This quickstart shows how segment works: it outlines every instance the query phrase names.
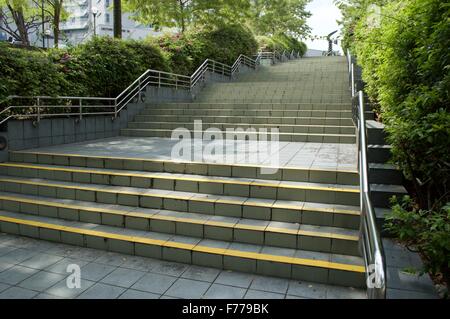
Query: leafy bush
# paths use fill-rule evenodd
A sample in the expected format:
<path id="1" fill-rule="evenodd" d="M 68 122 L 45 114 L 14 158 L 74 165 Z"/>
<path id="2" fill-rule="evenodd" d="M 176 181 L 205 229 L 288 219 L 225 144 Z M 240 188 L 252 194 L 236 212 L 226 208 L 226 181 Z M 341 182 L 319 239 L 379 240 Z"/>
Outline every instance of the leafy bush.
<path id="1" fill-rule="evenodd" d="M 167 71 L 169 67 L 160 50 L 150 44 L 141 42 L 120 40 L 107 37 L 97 37 L 86 43 L 80 45 L 67 52 L 73 57 L 72 64 L 66 67 L 72 66 L 73 70 L 83 69 L 83 81 L 88 95 L 93 96 L 115 97 L 144 72 L 148 68 Z"/>
<path id="2" fill-rule="evenodd" d="M 400 203 L 394 198 L 392 212 L 387 218 L 386 223 L 386 227 L 391 233 L 395 235 L 409 247 L 418 251 L 424 259 L 425 271 L 437 276 L 442 275 L 447 281 L 447 285 L 450 277 L 450 203 L 432 210 L 424 210 L 417 208 L 412 200 L 409 196 L 405 196 Z"/>
<path id="3" fill-rule="evenodd" d="M 271 37 L 265 36 L 261 36 L 257 37 L 258 42 L 259 46 L 262 50 L 269 51 L 284 51 L 290 52 L 294 51 L 299 52 L 302 57 L 305 54 L 307 50 L 306 44 L 300 41 L 293 37 L 288 36 L 284 34 L 278 34 Z"/>
<path id="4" fill-rule="evenodd" d="M 43 51 L 35 50 L 29 50 L 11 47 L 6 44 L 0 44 L 0 101 L 11 95 L 21 95 L 25 96 L 36 95 L 55 95 L 64 90 L 70 86 L 64 77 L 58 65 L 54 64 Z"/>

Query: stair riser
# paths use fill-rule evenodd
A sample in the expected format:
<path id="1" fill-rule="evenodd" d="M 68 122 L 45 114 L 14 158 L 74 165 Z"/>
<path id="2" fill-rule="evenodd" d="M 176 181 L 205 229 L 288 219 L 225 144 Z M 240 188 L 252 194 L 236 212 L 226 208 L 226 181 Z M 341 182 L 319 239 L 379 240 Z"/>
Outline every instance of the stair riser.
<path id="1" fill-rule="evenodd" d="M 196 120 L 200 120 L 206 123 L 227 123 L 234 124 L 238 123 L 249 124 L 258 124 L 262 125 L 266 124 L 281 125 L 327 125 L 348 126 L 352 125 L 351 119 L 339 118 L 324 118 L 320 117 L 316 118 L 303 118 L 269 117 L 240 117 L 234 116 L 230 117 L 226 116 L 217 117 L 213 116 L 191 116 L 153 115 L 138 115 L 134 118 L 136 122 L 169 122 L 192 123 Z"/>
<path id="2" fill-rule="evenodd" d="M 294 111 L 298 112 L 319 111 L 340 111 L 346 113 L 351 111 L 351 104 L 345 103 L 321 103 L 317 104 L 309 103 L 263 103 L 265 102 L 250 103 L 203 103 L 193 102 L 191 103 L 161 104 L 146 104 L 145 110 L 160 109 L 194 111 L 224 110 L 227 111 L 255 112 L 255 111 L 264 112 L 272 111 L 273 112 L 278 112 L 285 111 L 290 112 Z"/>
<path id="3" fill-rule="evenodd" d="M 41 239 L 44 240 L 97 249 L 139 256 L 179 262 L 222 269 L 238 271 L 302 280 L 314 281 L 323 283 L 365 288 L 365 273 L 342 270 L 300 265 L 283 262 L 268 261 L 244 256 L 233 256 L 222 254 L 218 252 L 206 252 L 148 244 L 133 241 L 133 239 L 127 240 L 121 240 L 109 238 L 98 235 L 81 234 L 68 231 L 48 229 L 35 226 L 24 226 L 16 223 L 1 221 L 0 226 L 0 231 L 6 233 Z"/>
<path id="4" fill-rule="evenodd" d="M 220 226 L 188 222 L 189 221 L 165 220 L 151 217 L 133 216 L 127 216 L 125 211 L 124 214 L 113 214 L 105 212 L 100 212 L 87 208 L 72 208 L 49 206 L 30 203 L 22 203 L 18 201 L 0 199 L 0 209 L 6 210 L 12 212 L 22 213 L 54 218 L 98 224 L 137 230 L 152 231 L 206 239 L 218 240 L 279 247 L 306 250 L 311 251 L 359 256 L 357 241 L 343 238 L 336 238 L 318 237 L 307 234 L 284 233 L 276 231 L 269 231 Z"/>
<path id="5" fill-rule="evenodd" d="M 299 110 L 286 111 L 266 110 L 268 111 L 258 110 L 241 110 L 237 109 L 233 110 L 199 109 L 154 109 L 151 108 L 142 110 L 141 115 L 174 115 L 181 116 L 179 115 L 196 116 L 224 116 L 247 117 L 320 117 L 343 118 L 351 119 L 351 112 L 347 111 L 327 111 L 313 110 L 297 111 Z"/>
<path id="6" fill-rule="evenodd" d="M 397 198 L 404 198 L 402 197 L 408 194 L 405 192 L 391 192 L 375 191 L 371 191 L 371 199 L 374 207 L 387 208 L 391 208 L 392 206 L 390 200 L 393 196 L 397 196 Z"/>
<path id="7" fill-rule="evenodd" d="M 287 97 L 283 98 L 278 97 L 270 97 L 266 98 L 260 97 L 251 97 L 245 98 L 234 97 L 231 93 L 230 96 L 224 97 L 209 97 L 211 98 L 201 97 L 198 98 L 194 101 L 205 103 L 317 103 L 323 103 L 327 104 L 332 103 L 344 103 L 349 101 L 350 97 L 346 96 L 340 97 L 336 97 L 332 96 L 328 97 L 321 97 L 320 95 L 312 96 Z"/>
<path id="8" fill-rule="evenodd" d="M 241 128 L 245 130 L 250 129 L 277 129 L 282 133 L 305 133 L 318 134 L 322 133 L 327 134 L 355 134 L 355 127 L 343 127 L 335 126 L 331 127 L 315 126 L 291 126 L 287 125 L 281 126 L 265 124 L 254 124 L 250 125 L 240 124 L 230 124 L 202 123 L 202 129 L 216 128 L 225 132 L 227 128 L 232 129 Z M 181 127 L 190 130 L 194 130 L 195 126 L 194 123 L 176 123 L 144 122 L 130 122 L 127 128 L 134 129 L 159 129 L 174 130 Z"/>
<path id="9" fill-rule="evenodd" d="M 128 194 L 120 194 L 97 190 L 80 190 L 57 187 L 20 184 L 20 183 L 2 182 L 0 185 L 2 191 L 12 192 L 29 195 L 48 197 L 54 197 L 62 199 L 77 200 L 107 204 L 157 209 L 173 210 L 185 212 L 232 217 L 274 221 L 305 223 L 312 225 L 357 228 L 359 220 L 359 216 L 323 211 L 319 209 L 292 205 L 288 206 L 255 206 L 251 203 L 218 201 L 214 202 L 203 201 L 196 199 L 170 198 L 162 196 L 143 196 Z"/>
<path id="10" fill-rule="evenodd" d="M 376 168 L 371 167 L 370 170 L 369 179 L 370 183 L 379 184 L 402 185 L 403 183 L 403 177 L 402 172 L 396 169 Z"/>
<path id="11" fill-rule="evenodd" d="M 331 136 L 316 134 L 296 133 L 301 135 L 292 135 L 288 133 L 282 133 L 278 135 L 279 137 L 279 141 L 284 142 L 301 142 L 324 143 L 331 143 L 350 144 L 354 144 L 356 140 L 356 136 Z M 149 137 L 172 138 L 173 130 L 148 130 L 128 129 L 124 129 L 120 131 L 122 136 L 135 137 Z M 248 133 L 242 133 L 246 135 Z M 270 140 L 270 136 L 267 138 Z"/>
<path id="12" fill-rule="evenodd" d="M 368 151 L 368 156 L 369 162 L 376 163 L 387 163 L 390 159 L 392 155 L 391 154 L 390 148 L 382 147 L 380 146 L 382 145 L 376 145 L 370 146 L 369 144 Z"/>
<path id="13" fill-rule="evenodd" d="M 160 172 L 224 177 L 253 178 L 269 180 L 276 180 L 319 183 L 354 185 L 359 185 L 359 177 L 356 172 L 342 171 L 315 170 L 296 168 L 281 168 L 274 174 L 261 174 L 261 168 L 256 166 L 231 165 L 223 164 L 191 163 L 181 163 L 166 161 L 156 161 L 137 159 L 120 159 L 83 156 L 54 155 L 14 152 L 10 153 L 10 161 L 15 162 L 23 162 L 33 164 L 41 164 L 112 169 L 152 172 Z M 9 173 L 4 170 L 3 174 Z"/>

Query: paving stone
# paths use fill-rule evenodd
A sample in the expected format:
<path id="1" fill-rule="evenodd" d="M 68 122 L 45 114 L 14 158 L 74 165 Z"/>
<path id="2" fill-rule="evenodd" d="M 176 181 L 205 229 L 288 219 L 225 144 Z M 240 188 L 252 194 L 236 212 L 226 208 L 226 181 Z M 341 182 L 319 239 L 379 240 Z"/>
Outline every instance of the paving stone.
<path id="1" fill-rule="evenodd" d="M 120 266 L 127 260 L 127 256 L 120 254 L 112 252 L 108 252 L 97 259 L 95 261 L 96 263 L 105 264 L 107 265 L 119 267 Z"/>
<path id="2" fill-rule="evenodd" d="M 263 291 L 270 292 L 280 293 L 285 294 L 288 288 L 289 284 L 289 280 L 287 279 L 268 277 L 255 276 L 252 283 L 250 287 L 250 289 Z"/>
<path id="3" fill-rule="evenodd" d="M 159 299 L 160 297 L 160 295 L 147 292 L 140 291 L 131 289 L 129 289 L 123 293 L 119 298 L 120 299 Z"/>
<path id="4" fill-rule="evenodd" d="M 211 286 L 203 297 L 205 299 L 242 299 L 246 291 L 246 289 L 229 286 L 227 286 L 219 284 L 212 284 Z"/>
<path id="5" fill-rule="evenodd" d="M 114 299 L 119 297 L 126 289 L 124 288 L 108 285 L 100 283 L 95 283 L 92 287 L 88 288 L 85 292 L 81 293 L 77 298 L 78 299 Z"/>
<path id="6" fill-rule="evenodd" d="M 25 267 L 18 265 L 15 266 L 10 268 L 0 273 L 0 282 L 6 284 L 15 285 L 29 277 L 38 272 L 38 270 Z"/>
<path id="7" fill-rule="evenodd" d="M 164 294 L 167 290 L 177 279 L 176 277 L 158 274 L 149 273 L 145 275 L 132 286 L 132 289 L 149 292 L 157 294 Z"/>
<path id="8" fill-rule="evenodd" d="M 31 258 L 37 254 L 37 252 L 26 249 L 16 249 L 12 251 L 8 253 L 7 253 L 0 257 L 0 262 L 2 262 L 10 264 L 15 264 L 20 263 L 26 260 Z"/>
<path id="9" fill-rule="evenodd" d="M 145 272 L 134 270 L 122 268 L 118 268 L 101 280 L 102 283 L 108 284 L 121 287 L 128 288 L 132 286 L 137 281 L 144 276 Z"/>
<path id="10" fill-rule="evenodd" d="M 150 272 L 155 273 L 163 274 L 171 276 L 179 277 L 183 273 L 184 273 L 189 266 L 188 265 L 174 262 L 169 262 L 157 260 L 153 260 Z"/>
<path id="11" fill-rule="evenodd" d="M 0 299 L 30 299 L 37 295 L 39 293 L 38 292 L 27 289 L 26 289 L 19 287 L 11 287 L 0 293 Z"/>
<path id="12" fill-rule="evenodd" d="M 81 275 L 83 279 L 85 279 L 93 281 L 98 281 L 102 279 L 116 269 L 116 267 L 111 266 L 104 264 L 100 264 L 95 262 L 91 262 L 81 268 Z"/>
<path id="13" fill-rule="evenodd" d="M 285 295 L 283 294 L 274 293 L 263 291 L 253 290 L 249 289 L 246 294 L 244 298 L 245 299 L 284 299 Z"/>
<path id="14" fill-rule="evenodd" d="M 33 257 L 22 262 L 21 263 L 22 266 L 25 266 L 30 268 L 39 269 L 44 269 L 51 265 L 52 265 L 59 261 L 63 259 L 63 257 L 40 253 L 41 254 L 37 254 Z"/>
<path id="15" fill-rule="evenodd" d="M 70 288 L 68 287 L 66 279 L 64 279 L 59 282 L 45 291 L 45 293 L 54 296 L 61 298 L 66 298 L 71 299 L 75 298 L 83 292 L 90 287 L 96 283 L 93 281 L 85 280 L 82 276 L 80 283 L 80 287 L 78 288 Z"/>
<path id="16" fill-rule="evenodd" d="M 314 283 L 298 281 L 294 281 L 290 281 L 289 286 L 287 293 L 289 295 L 299 296 L 301 297 L 317 299 L 326 299 L 326 293 L 327 289 L 326 285 Z"/>
<path id="17" fill-rule="evenodd" d="M 215 281 L 215 283 L 220 284 L 227 285 L 244 288 L 248 288 L 253 280 L 254 276 L 256 275 L 244 273 L 225 270 L 219 274 L 219 275 Z"/>
<path id="18" fill-rule="evenodd" d="M 61 274 L 68 274 L 67 269 L 68 265 L 78 265 L 80 268 L 88 264 L 88 262 L 83 260 L 71 258 L 64 258 L 62 259 L 56 263 L 46 268 L 45 270 L 51 272 Z"/>
<path id="19" fill-rule="evenodd" d="M 63 279 L 66 276 L 59 274 L 52 273 L 45 271 L 41 271 L 19 283 L 19 286 L 23 288 L 38 291 L 43 291 L 47 289 Z"/>
<path id="20" fill-rule="evenodd" d="M 220 271 L 219 269 L 209 268 L 192 265 L 180 276 L 183 278 L 196 280 L 210 282 L 214 282 L 214 281 L 217 277 L 219 275 Z"/>
<path id="21" fill-rule="evenodd" d="M 209 283 L 180 278 L 170 287 L 165 294 L 166 295 L 186 299 L 199 299 L 203 296 L 210 286 L 211 284 Z"/>

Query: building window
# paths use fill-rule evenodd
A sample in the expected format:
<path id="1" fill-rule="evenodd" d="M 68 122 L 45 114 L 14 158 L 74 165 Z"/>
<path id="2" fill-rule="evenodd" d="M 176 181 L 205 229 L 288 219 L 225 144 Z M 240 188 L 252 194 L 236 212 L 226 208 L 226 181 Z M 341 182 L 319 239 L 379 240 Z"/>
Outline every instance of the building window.
<path id="1" fill-rule="evenodd" d="M 110 14 L 106 13 L 105 16 L 105 21 L 106 23 L 110 23 Z"/>
<path id="2" fill-rule="evenodd" d="M 110 0 L 106 0 L 105 3 L 106 8 L 108 8 L 110 5 Z"/>

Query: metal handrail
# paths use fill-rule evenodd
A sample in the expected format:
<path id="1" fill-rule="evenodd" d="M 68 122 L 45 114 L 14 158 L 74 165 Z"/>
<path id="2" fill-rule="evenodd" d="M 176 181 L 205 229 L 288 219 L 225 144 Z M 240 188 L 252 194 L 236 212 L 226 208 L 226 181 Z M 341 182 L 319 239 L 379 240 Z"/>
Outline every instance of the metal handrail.
<path id="1" fill-rule="evenodd" d="M 347 55 L 349 70 L 349 76 L 352 99 L 352 109 L 353 121 L 357 129 L 358 164 L 360 179 L 360 208 L 361 212 L 360 231 L 360 247 L 366 267 L 367 285 L 367 293 L 369 298 L 374 299 L 386 299 L 386 261 L 381 237 L 376 222 L 376 217 L 374 208 L 372 204 L 370 192 L 367 140 L 364 94 L 363 90 L 358 90 L 357 83 L 355 79 L 355 67 L 350 53 L 348 50 Z"/>
<path id="2" fill-rule="evenodd" d="M 199 84 L 205 82 L 206 73 L 210 72 L 224 76 L 233 79 L 235 75 L 239 73 L 243 65 L 256 70 L 265 56 L 260 52 L 254 59 L 241 54 L 231 66 L 211 59 L 206 59 L 193 74 L 189 76 L 150 69 L 147 70 L 115 98 L 93 97 L 45 96 L 8 96 L 4 102 L 14 100 L 33 100 L 33 105 L 15 105 L 9 106 L 0 111 L 0 117 L 5 116 L 0 121 L 0 125 L 11 119 L 28 117 L 36 118 L 38 123 L 42 117 L 77 115 L 81 120 L 84 115 L 112 115 L 115 119 L 127 105 L 137 97 L 139 102 L 142 98 L 143 90 L 150 85 L 158 87 L 171 87 L 193 91 Z M 64 108 L 78 108 L 78 112 L 56 113 L 42 113 L 42 109 L 53 108 L 57 107 Z M 56 106 L 48 105 L 50 101 L 65 101 L 65 104 Z M 23 109 L 23 114 L 10 114 L 13 109 Z M 92 108 L 100 108 L 101 110 L 97 112 L 84 112 Z M 272 58 L 276 56 L 281 56 L 278 52 L 271 52 Z M 93 102 L 98 102 L 99 105 L 88 105 Z"/>

